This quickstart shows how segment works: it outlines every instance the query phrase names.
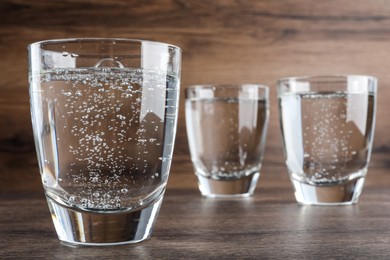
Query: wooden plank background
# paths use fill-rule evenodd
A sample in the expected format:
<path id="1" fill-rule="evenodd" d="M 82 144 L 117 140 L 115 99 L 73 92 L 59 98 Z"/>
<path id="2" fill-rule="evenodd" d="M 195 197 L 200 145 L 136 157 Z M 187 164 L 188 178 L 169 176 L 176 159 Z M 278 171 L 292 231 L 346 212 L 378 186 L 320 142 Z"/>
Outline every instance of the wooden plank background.
<path id="1" fill-rule="evenodd" d="M 187 85 L 203 83 L 261 83 L 271 86 L 271 114 L 264 165 L 283 165 L 283 161 L 276 95 L 276 80 L 288 76 L 336 74 L 366 74 L 378 77 L 379 81 L 378 111 L 373 156 L 379 168 L 390 169 L 390 139 L 389 128 L 390 90 L 388 86 L 390 79 L 390 2 L 383 0 L 336 0 L 320 1 L 302 0 L 260 1 L 220 0 L 152 0 L 148 1 L 106 0 L 55 1 L 47 0 L 1 0 L 0 5 L 0 149 L 0 192 L 40 189 L 40 183 L 31 126 L 29 107 L 27 67 L 27 44 L 48 39 L 75 37 L 113 37 L 147 39 L 170 43 L 182 47 L 183 53 L 181 98 L 178 128 L 173 168 L 190 160 L 186 134 L 184 112 L 184 90 Z"/>

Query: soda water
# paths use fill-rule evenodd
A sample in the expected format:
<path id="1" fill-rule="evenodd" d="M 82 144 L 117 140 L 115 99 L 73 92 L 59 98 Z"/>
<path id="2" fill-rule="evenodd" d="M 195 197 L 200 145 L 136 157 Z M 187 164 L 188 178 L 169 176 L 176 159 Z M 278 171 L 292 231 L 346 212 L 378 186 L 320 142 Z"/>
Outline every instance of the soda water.
<path id="1" fill-rule="evenodd" d="M 177 113 L 178 87 L 179 82 L 177 78 L 162 71 L 120 68 L 96 67 L 77 69 L 59 69 L 48 71 L 33 82 L 31 93 L 32 115 L 36 140 L 38 148 L 39 165 L 47 196 L 61 205 L 84 210 L 99 211 L 135 210 L 146 206 L 160 198 L 166 186 L 172 153 Z"/>
<path id="2" fill-rule="evenodd" d="M 194 98 L 186 100 L 186 107 L 187 127 L 191 151 L 192 160 L 195 166 L 197 174 L 209 178 L 216 180 L 232 180 L 241 178 L 259 172 L 261 166 L 261 162 L 265 141 L 268 116 L 268 104 L 265 99 L 253 99 L 225 98 L 219 97 L 208 99 Z"/>
<path id="3" fill-rule="evenodd" d="M 330 185 L 352 180 L 365 176 L 368 163 L 370 142 L 373 128 L 374 108 L 374 95 L 370 93 L 322 92 L 318 93 L 292 93 L 282 96 L 279 100 L 282 124 L 282 130 L 286 149 L 287 163 L 290 173 L 295 180 L 313 185 Z"/>

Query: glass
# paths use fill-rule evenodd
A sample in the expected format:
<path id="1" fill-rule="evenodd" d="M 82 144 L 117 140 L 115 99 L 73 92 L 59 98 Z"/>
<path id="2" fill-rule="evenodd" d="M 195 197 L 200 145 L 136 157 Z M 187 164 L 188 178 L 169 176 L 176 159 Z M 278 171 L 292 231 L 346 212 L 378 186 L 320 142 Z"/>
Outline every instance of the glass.
<path id="1" fill-rule="evenodd" d="M 286 78 L 278 81 L 278 90 L 280 121 L 284 144 L 286 163 L 295 192 L 296 199 L 299 203 L 317 205 L 346 205 L 356 203 L 362 191 L 371 153 L 375 121 L 377 82 L 375 77 L 351 75 L 347 76 L 327 76 L 292 78 Z"/>
<path id="2" fill-rule="evenodd" d="M 29 46 L 29 72 L 31 111 L 35 142 L 42 180 L 48 204 L 59 239 L 70 244 L 93 245 L 104 245 L 140 242 L 150 237 L 162 201 L 168 178 L 176 129 L 179 92 L 181 52 L 179 48 L 168 44 L 147 41 L 123 39 L 86 39 L 74 39 L 52 40 L 34 43 Z"/>
<path id="3" fill-rule="evenodd" d="M 265 144 L 266 133 L 268 125 L 269 111 L 268 88 L 264 86 L 251 84 L 241 85 L 201 85 L 191 86 L 186 89 L 186 123 L 192 162 L 198 179 L 198 184 L 202 195 L 210 197 L 232 197 L 249 196 L 253 194 L 259 177 Z"/>

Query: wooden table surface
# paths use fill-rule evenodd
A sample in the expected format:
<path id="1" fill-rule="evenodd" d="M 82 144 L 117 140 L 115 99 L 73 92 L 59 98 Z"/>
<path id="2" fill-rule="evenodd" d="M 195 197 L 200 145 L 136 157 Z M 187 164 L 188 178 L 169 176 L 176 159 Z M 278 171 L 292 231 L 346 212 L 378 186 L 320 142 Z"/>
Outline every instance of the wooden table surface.
<path id="1" fill-rule="evenodd" d="M 379 165 L 378 160 L 372 161 L 365 188 L 357 205 L 351 206 L 301 206 L 295 202 L 285 167 L 281 165 L 264 165 L 261 178 L 254 196 L 240 199 L 217 199 L 205 198 L 200 195 L 192 171 L 192 167 L 188 160 L 176 156 L 168 186 L 160 213 L 151 239 L 138 244 L 107 247 L 71 247 L 61 244 L 57 239 L 40 183 L 36 182 L 37 189 L 31 190 L 15 190 L 4 192 L 7 188 L 3 183 L 0 198 L 0 258 L 21 259 L 25 258 L 70 259 L 94 258 L 101 259 L 282 259 L 388 259 L 390 255 L 390 196 L 388 171 Z M 30 168 L 31 174 L 38 176 L 37 169 Z"/>
<path id="2" fill-rule="evenodd" d="M 84 258 L 105 259 L 265 259 L 269 258 L 282 259 L 390 259 L 390 123 L 389 119 L 390 101 L 390 2 L 381 0 L 331 0 L 325 1 L 303 0 L 258 1 L 208 0 L 81 0 L 77 1 L 23 0 L 1 0 L 0 6 L 0 259 L 44 258 L 49 259 L 80 259 Z M 110 37 L 147 39 L 171 43 L 183 48 L 182 85 L 178 130 L 170 179 L 160 214 L 151 239 L 141 244 L 109 247 L 84 247 L 74 248 L 63 245 L 57 239 L 43 193 L 33 142 L 29 108 L 26 46 L 32 42 L 49 39 L 75 37 Z M 332 207 L 300 206 L 295 201 L 284 163 L 278 117 L 275 83 L 280 77 L 325 74 L 365 74 L 376 76 L 379 81 L 378 109 L 373 152 L 364 190 L 358 205 Z M 253 197 L 242 199 L 208 199 L 200 196 L 190 160 L 184 118 L 184 88 L 191 84 L 230 83 L 262 83 L 270 86 L 271 115 L 265 156 L 259 184 Z"/>

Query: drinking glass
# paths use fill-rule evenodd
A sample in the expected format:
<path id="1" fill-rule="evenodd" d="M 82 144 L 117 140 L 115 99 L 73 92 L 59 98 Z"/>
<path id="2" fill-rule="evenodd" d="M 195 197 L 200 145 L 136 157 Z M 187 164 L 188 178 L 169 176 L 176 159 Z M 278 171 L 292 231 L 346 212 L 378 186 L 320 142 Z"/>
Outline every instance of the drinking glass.
<path id="1" fill-rule="evenodd" d="M 265 144 L 266 133 L 268 124 L 269 112 L 268 87 L 254 84 L 245 84 L 231 85 L 199 85 L 191 86 L 186 89 L 186 123 L 192 162 L 198 179 L 198 184 L 202 195 L 210 197 L 239 197 L 252 195 L 254 191 L 259 177 Z"/>
<path id="2" fill-rule="evenodd" d="M 375 122 L 377 83 L 376 78 L 368 76 L 350 75 L 346 76 L 322 76 L 289 78 L 281 79 L 278 83 L 278 90 L 280 121 L 284 144 L 286 163 L 295 192 L 296 199 L 299 203 L 317 205 L 346 205 L 356 203 L 362 191 L 369 163 L 372 146 Z"/>
<path id="3" fill-rule="evenodd" d="M 56 231 L 60 240 L 71 244 L 92 245 L 103 245 L 133 243 L 145 240 L 150 237 L 162 201 L 168 178 L 176 129 L 179 87 L 181 52 L 178 47 L 162 43 L 148 41 L 124 39 L 99 39 L 85 38 L 42 41 L 29 45 L 29 72 L 31 111 L 35 142 L 41 176 L 45 193 Z"/>

